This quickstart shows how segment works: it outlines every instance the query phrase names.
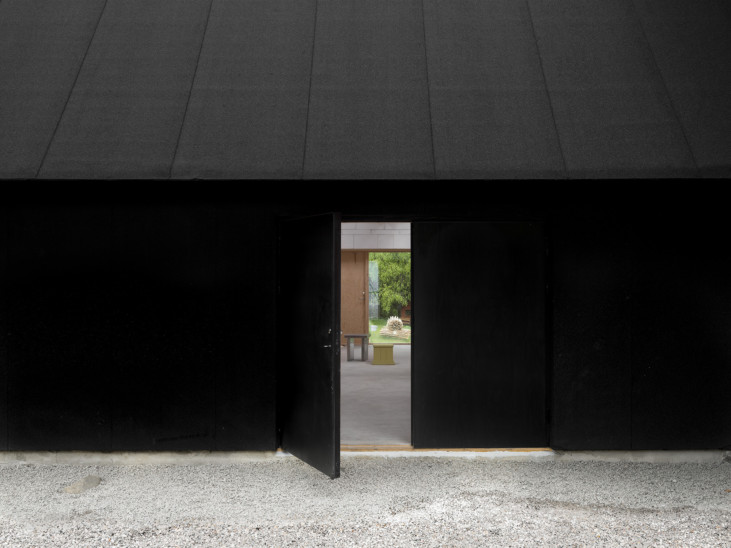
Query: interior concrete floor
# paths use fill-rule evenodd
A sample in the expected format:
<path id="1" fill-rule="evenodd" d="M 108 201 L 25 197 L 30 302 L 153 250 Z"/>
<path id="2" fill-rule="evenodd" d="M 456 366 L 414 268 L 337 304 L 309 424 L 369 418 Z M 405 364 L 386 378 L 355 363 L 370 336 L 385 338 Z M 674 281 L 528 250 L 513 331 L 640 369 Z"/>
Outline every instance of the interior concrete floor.
<path id="1" fill-rule="evenodd" d="M 411 345 L 394 345 L 394 360 L 397 365 L 372 365 L 373 357 L 373 347 L 369 346 L 368 361 L 360 361 L 361 351 L 360 347 L 356 347 L 353 361 L 347 361 L 346 348 L 341 348 L 341 445 L 398 445 L 411 444 L 411 423 L 410 419 L 411 401 L 410 381 L 411 377 Z"/>

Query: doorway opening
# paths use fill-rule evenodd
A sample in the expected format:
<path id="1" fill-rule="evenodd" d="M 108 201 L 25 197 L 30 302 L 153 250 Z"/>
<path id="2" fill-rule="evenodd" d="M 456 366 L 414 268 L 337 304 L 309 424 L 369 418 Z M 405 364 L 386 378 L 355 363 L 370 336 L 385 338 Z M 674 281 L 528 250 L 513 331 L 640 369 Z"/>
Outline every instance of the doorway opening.
<path id="1" fill-rule="evenodd" d="M 337 212 L 282 220 L 279 227 L 278 318 L 297 329 L 277 330 L 277 436 L 282 448 L 332 477 L 339 476 L 342 444 L 419 450 L 427 448 L 456 449 L 543 448 L 547 447 L 546 258 L 543 223 L 530 221 L 472 221 L 412 220 L 402 244 L 395 241 L 385 249 L 379 249 L 383 234 L 370 233 L 370 243 L 357 242 Z M 406 385 L 391 402 L 380 399 L 399 385 L 378 375 L 374 383 L 353 384 L 349 373 L 359 371 L 365 374 L 386 368 L 407 373 L 401 345 L 389 344 L 393 356 L 376 356 L 377 342 L 368 345 L 366 360 L 347 359 L 349 347 L 340 352 L 347 335 L 370 339 L 371 327 L 366 311 L 366 295 L 372 291 L 365 285 L 372 252 L 410 251 L 412 267 L 410 273 L 413 314 L 410 319 L 412 345 L 419 339 L 417 353 L 409 356 L 410 373 L 403 375 Z M 353 251 L 351 262 L 357 262 L 356 252 L 362 252 L 361 317 L 369 321 L 350 334 L 346 320 L 341 338 L 341 305 L 349 307 L 341 292 L 341 262 L 342 252 Z M 362 395 L 360 408 L 348 408 L 358 391 Z M 403 425 L 397 437 L 389 438 L 397 424 Z"/>
<path id="2" fill-rule="evenodd" d="M 411 349 L 412 342 L 411 299 L 411 228 L 409 222 L 341 223 L 341 348 L 340 357 L 341 371 L 340 426 L 341 450 L 373 449 L 405 449 L 411 447 Z"/>

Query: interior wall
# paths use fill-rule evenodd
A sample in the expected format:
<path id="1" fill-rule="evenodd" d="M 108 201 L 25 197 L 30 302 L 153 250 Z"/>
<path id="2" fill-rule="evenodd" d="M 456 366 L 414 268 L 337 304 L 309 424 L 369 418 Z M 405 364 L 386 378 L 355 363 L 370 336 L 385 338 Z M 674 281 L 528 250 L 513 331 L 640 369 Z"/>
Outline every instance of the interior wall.
<path id="1" fill-rule="evenodd" d="M 368 333 L 368 271 L 369 251 L 409 251 L 411 247 L 411 222 L 343 222 L 341 226 L 342 274 L 342 309 L 341 328 L 344 333 Z M 358 260 L 358 277 L 354 277 L 352 260 Z M 361 267 L 364 271 L 365 279 L 361 279 Z M 345 338 L 341 336 L 341 345 L 345 345 Z M 355 344 L 360 347 L 360 340 L 356 340 Z"/>
<path id="2" fill-rule="evenodd" d="M 340 342 L 341 346 L 346 343 L 344 334 L 355 333 L 368 333 L 368 251 L 341 250 L 341 333 Z M 359 339 L 354 342 L 359 346 L 361 341 Z"/>
<path id="3" fill-rule="evenodd" d="M 409 250 L 411 246 L 410 235 L 410 222 L 359 222 L 357 223 L 343 223 L 341 229 L 341 249 L 382 250 Z"/>

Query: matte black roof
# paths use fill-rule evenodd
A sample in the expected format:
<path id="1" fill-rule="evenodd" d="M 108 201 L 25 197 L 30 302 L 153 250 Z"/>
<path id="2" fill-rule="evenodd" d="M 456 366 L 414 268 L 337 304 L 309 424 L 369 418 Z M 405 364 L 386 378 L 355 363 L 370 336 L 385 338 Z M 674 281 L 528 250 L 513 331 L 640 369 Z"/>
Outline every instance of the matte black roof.
<path id="1" fill-rule="evenodd" d="M 731 3 L 721 0 L 0 0 L 0 178 L 342 178 L 383 177 L 574 178 L 731 176 Z"/>

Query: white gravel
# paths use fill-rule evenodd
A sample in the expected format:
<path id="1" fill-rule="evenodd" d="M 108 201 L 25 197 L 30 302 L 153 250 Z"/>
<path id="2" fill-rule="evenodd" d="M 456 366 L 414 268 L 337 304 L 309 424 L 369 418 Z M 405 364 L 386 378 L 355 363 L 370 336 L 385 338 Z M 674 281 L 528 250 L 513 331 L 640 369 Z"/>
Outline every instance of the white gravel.
<path id="1" fill-rule="evenodd" d="M 388 458 L 343 454 L 341 478 L 333 481 L 292 457 L 233 464 L 179 465 L 144 465 L 0 464 L 0 546 L 131 546 L 180 547 L 205 546 L 574 546 L 731 546 L 731 463 L 701 464 L 669 464 L 555 461 L 535 462 L 441 457 L 413 458 Z M 63 488 L 90 475 L 101 477 L 101 483 L 79 494 L 63 493 Z"/>

